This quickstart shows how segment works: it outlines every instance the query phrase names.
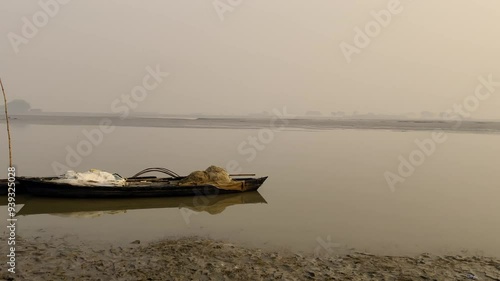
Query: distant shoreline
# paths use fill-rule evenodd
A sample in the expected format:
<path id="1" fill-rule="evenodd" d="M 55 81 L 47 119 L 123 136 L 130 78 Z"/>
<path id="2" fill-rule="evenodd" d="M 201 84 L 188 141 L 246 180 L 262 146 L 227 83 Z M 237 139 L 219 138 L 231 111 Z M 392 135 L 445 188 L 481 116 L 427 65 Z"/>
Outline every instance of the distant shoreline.
<path id="1" fill-rule="evenodd" d="M 13 125 L 20 124 L 43 125 L 59 125 L 94 126 L 99 125 L 103 119 L 109 119 L 116 126 L 139 127 L 168 128 L 189 128 L 212 129 L 254 129 L 269 128 L 273 117 L 263 117 L 259 118 L 251 117 L 203 117 L 199 118 L 193 117 L 130 117 L 123 119 L 115 115 L 87 116 L 61 116 L 39 115 L 11 115 L 10 119 Z M 359 119 L 294 118 L 292 119 L 282 119 L 275 121 L 276 125 L 291 129 L 322 130 L 348 129 L 363 130 L 385 130 L 408 131 L 427 131 L 440 130 L 450 132 L 491 133 L 500 133 L 500 121 L 463 121 L 458 128 L 456 122 L 452 121 L 428 120 L 405 120 Z M 0 122 L 5 124 L 5 117 Z"/>

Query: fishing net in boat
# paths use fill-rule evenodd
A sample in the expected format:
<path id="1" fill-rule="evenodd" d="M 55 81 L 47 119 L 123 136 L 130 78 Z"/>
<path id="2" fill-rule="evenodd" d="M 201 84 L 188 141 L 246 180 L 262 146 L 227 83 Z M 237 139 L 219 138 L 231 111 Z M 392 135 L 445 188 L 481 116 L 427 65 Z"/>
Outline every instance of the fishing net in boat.
<path id="1" fill-rule="evenodd" d="M 117 175 L 112 174 L 108 172 L 103 171 L 96 169 L 92 169 L 88 171 L 80 173 L 70 170 L 68 171 L 57 179 L 54 179 L 53 182 L 64 183 L 75 185 L 84 186 L 125 186 L 125 180 Z"/>
<path id="2" fill-rule="evenodd" d="M 180 181 L 180 185 L 186 186 L 195 185 L 212 185 L 220 189 L 229 190 L 236 190 L 243 191 L 243 183 L 240 181 L 234 181 L 229 175 L 225 169 L 212 165 L 204 171 L 195 171 L 190 174 L 185 178 Z"/>

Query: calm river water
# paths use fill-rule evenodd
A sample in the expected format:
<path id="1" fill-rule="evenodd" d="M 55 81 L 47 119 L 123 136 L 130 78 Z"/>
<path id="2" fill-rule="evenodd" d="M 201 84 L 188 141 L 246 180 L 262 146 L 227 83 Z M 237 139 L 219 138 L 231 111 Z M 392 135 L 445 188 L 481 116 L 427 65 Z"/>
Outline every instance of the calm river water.
<path id="1" fill-rule="evenodd" d="M 434 153 L 424 159 L 411 176 L 391 190 L 384 176 L 387 171 L 398 174 L 399 156 L 406 158 L 418 148 L 414 141 L 429 138 L 432 132 L 405 132 L 381 130 L 319 130 L 289 129 L 273 132 L 254 129 L 210 129 L 118 127 L 112 132 L 104 135 L 102 143 L 92 146 L 92 150 L 74 169 L 80 172 L 95 168 L 130 176 L 146 167 L 166 167 L 182 174 L 203 169 L 213 164 L 224 167 L 229 163 L 245 172 L 270 177 L 257 193 L 211 198 L 195 201 L 191 198 L 171 198 L 128 200 L 65 200 L 17 198 L 24 206 L 19 215 L 19 236 L 58 236 L 75 235 L 87 241 L 113 242 L 150 241 L 166 237 L 193 235 L 222 239 L 250 246 L 289 249 L 301 251 L 340 251 L 353 248 L 378 254 L 405 255 L 425 252 L 438 253 L 469 253 L 500 257 L 500 134 L 448 133 L 446 142 L 437 145 Z M 96 129 L 92 126 L 15 125 L 13 129 L 15 163 L 19 174 L 25 176 L 43 176 L 54 175 L 53 163 L 66 164 L 67 149 L 75 149 L 78 143 L 86 138 L 82 130 Z M 7 167 L 7 149 L 4 124 L 0 124 L 0 158 L 3 166 Z M 257 150 L 249 142 L 249 137 L 257 137 Z M 0 211 L 6 213 L 5 202 Z"/>

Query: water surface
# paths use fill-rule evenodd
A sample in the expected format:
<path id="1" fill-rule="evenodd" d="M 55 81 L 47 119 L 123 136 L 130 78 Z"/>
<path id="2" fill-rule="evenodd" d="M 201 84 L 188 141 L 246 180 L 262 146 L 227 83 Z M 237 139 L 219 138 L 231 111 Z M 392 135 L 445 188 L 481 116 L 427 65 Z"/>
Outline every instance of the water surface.
<path id="1" fill-rule="evenodd" d="M 88 241 L 130 242 L 136 240 L 147 241 L 183 235 L 200 235 L 260 247 L 279 247 L 310 252 L 320 249 L 326 240 L 338 244 L 339 250 L 353 248 L 379 254 L 458 253 L 464 251 L 500 257 L 500 134 L 448 133 L 448 138 L 416 171 L 392 192 L 383 176 L 386 171 L 397 172 L 400 155 L 406 157 L 417 148 L 415 140 L 429 138 L 431 131 L 406 132 L 375 130 L 322 130 L 290 129 L 276 132 L 264 142 L 259 142 L 254 159 L 250 159 L 249 144 L 243 144 L 250 137 L 259 135 L 260 129 L 209 129 L 118 127 L 111 133 L 104 135 L 103 142 L 93 148 L 75 169 L 79 171 L 97 168 L 130 176 L 147 167 L 167 167 L 182 175 L 214 164 L 225 167 L 228 163 L 237 164 L 243 171 L 270 177 L 255 196 L 203 200 L 195 203 L 192 198 L 177 199 L 106 200 L 100 201 L 21 198 L 27 211 L 20 214 L 18 234 L 25 236 L 76 235 Z M 45 176 L 56 174 L 52 166 L 55 161 L 66 165 L 67 148 L 75 148 L 85 137 L 82 130 L 93 130 L 96 126 L 67 126 L 26 125 L 13 127 L 14 159 L 20 175 Z M 7 150 L 2 148 L 0 156 L 3 166 L 7 166 Z M 2 133 L 0 147 L 8 147 Z M 246 152 L 239 153 L 238 146 Z M 1 123 L 0 132 L 5 129 Z"/>

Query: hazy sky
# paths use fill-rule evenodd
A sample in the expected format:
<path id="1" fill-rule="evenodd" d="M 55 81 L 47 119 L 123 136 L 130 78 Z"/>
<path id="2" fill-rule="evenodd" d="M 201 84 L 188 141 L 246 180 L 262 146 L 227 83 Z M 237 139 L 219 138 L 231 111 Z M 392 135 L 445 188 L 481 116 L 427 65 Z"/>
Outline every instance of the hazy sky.
<path id="1" fill-rule="evenodd" d="M 362 29 L 375 19 L 371 12 L 386 9 L 390 1 L 320 0 L 316 1 L 278 0 L 273 1 L 219 0 L 219 7 L 231 7 L 230 11 L 217 13 L 212 0 L 142 0 L 73 0 L 59 6 L 45 24 L 40 4 L 56 0 L 28 1 L 5 1 L 0 2 L 0 74 L 11 98 L 27 99 L 32 105 L 46 111 L 111 112 L 111 103 L 122 95 L 128 95 L 135 86 L 142 85 L 147 65 L 171 73 L 139 106 L 136 110 L 177 114 L 197 113 L 238 114 L 288 107 L 289 111 L 301 113 L 307 110 L 320 110 L 326 115 L 332 111 L 388 113 L 393 114 L 427 110 L 436 112 L 445 111 L 474 93 L 479 84 L 478 77 L 492 75 L 494 81 L 500 81 L 500 2 L 496 0 L 466 1 L 462 0 L 419 1 L 401 0 L 398 14 L 392 14 L 390 22 L 371 38 L 370 44 L 351 56 L 352 61 L 348 63 L 339 46 L 342 42 L 355 46 L 356 27 Z M 481 104 L 473 116 L 479 118 L 500 118 L 500 86 L 497 91 Z M 24 18 L 33 23 L 33 15 L 38 15 L 39 30 L 29 38 L 23 35 Z M 24 38 L 16 55 L 12 42 L 12 33 Z"/>

